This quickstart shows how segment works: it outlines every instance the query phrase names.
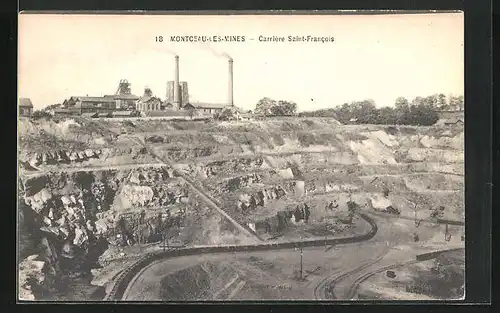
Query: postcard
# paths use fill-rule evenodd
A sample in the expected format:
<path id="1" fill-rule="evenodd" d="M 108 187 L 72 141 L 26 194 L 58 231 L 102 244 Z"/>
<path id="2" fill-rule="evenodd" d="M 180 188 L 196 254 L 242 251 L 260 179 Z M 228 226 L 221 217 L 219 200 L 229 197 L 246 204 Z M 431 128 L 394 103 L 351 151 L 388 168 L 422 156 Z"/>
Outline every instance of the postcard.
<path id="1" fill-rule="evenodd" d="M 19 15 L 18 92 L 18 299 L 22 301 L 136 301 L 165 302 L 226 301 L 457 300 L 465 298 L 464 112 L 464 12 L 358 12 L 302 13 L 212 13 L 176 14 L 60 13 L 46 14 L 23 12 Z"/>

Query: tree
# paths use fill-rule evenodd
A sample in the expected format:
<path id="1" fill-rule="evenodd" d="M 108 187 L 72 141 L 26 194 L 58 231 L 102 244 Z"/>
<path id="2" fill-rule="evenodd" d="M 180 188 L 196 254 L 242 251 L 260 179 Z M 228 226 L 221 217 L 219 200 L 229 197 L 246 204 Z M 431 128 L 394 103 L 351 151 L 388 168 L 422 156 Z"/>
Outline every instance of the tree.
<path id="1" fill-rule="evenodd" d="M 259 115 L 270 116 L 292 116 L 296 115 L 297 108 L 297 104 L 295 102 L 282 100 L 278 101 L 266 97 L 258 101 L 254 113 Z"/>
<path id="2" fill-rule="evenodd" d="M 238 119 L 238 113 L 235 108 L 230 107 L 228 107 L 224 109 L 216 116 L 216 119 L 225 121 L 234 120 Z"/>
<path id="3" fill-rule="evenodd" d="M 409 107 L 409 103 L 407 99 L 404 97 L 398 97 L 395 102 L 395 108 L 399 110 L 401 110 L 405 109 Z"/>
<path id="4" fill-rule="evenodd" d="M 293 116 L 296 114 L 297 108 L 297 104 L 293 102 L 286 101 L 280 100 L 271 107 L 271 114 L 275 116 Z"/>
<path id="5" fill-rule="evenodd" d="M 456 102 L 459 110 L 462 111 L 464 110 L 464 97 L 463 95 L 459 95 L 458 97 L 457 95 Z"/>
<path id="6" fill-rule="evenodd" d="M 395 123 L 393 124 L 406 124 L 407 122 L 407 116 L 409 115 L 410 111 L 410 107 L 409 102 L 406 98 L 402 97 L 398 97 L 395 102 L 395 113 L 394 111 L 395 119 Z"/>
<path id="7" fill-rule="evenodd" d="M 424 98 L 423 99 L 423 104 L 427 105 L 433 109 L 435 110 L 439 108 L 439 101 L 440 101 L 438 93 L 433 95 L 428 96 Z"/>
<path id="8" fill-rule="evenodd" d="M 464 99 L 463 95 L 455 96 L 451 95 L 449 99 L 449 105 L 451 110 L 463 110 L 464 106 Z"/>
<path id="9" fill-rule="evenodd" d="M 378 122 L 381 124 L 396 124 L 397 118 L 396 113 L 394 109 L 390 107 L 384 107 L 379 109 L 379 115 L 378 113 L 379 118 Z"/>
<path id="10" fill-rule="evenodd" d="M 446 109 L 447 106 L 446 97 L 443 93 L 437 95 L 438 101 L 438 108 L 442 109 Z"/>
<path id="11" fill-rule="evenodd" d="M 255 114 L 260 115 L 268 116 L 272 114 L 272 107 L 276 105 L 276 101 L 270 98 L 266 97 L 265 97 L 258 101 L 258 102 L 254 111 Z"/>
<path id="12" fill-rule="evenodd" d="M 353 102 L 351 105 L 352 109 L 352 113 L 357 120 L 358 123 L 366 124 L 371 123 L 375 123 L 378 119 L 378 111 L 373 100 L 369 99 L 370 100 L 365 100 L 357 102 Z"/>

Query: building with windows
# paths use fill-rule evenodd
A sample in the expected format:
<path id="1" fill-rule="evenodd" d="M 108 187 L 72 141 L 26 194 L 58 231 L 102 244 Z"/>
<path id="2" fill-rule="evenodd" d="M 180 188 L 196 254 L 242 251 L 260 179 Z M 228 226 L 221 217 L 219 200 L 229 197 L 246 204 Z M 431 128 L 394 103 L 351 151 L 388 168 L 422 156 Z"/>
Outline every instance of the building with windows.
<path id="1" fill-rule="evenodd" d="M 196 103 L 188 103 L 182 107 L 185 110 L 195 110 L 200 113 L 208 115 L 210 114 L 211 115 L 222 112 L 222 110 L 228 106 L 227 104 L 223 104 L 203 103 L 200 102 Z"/>
<path id="2" fill-rule="evenodd" d="M 139 98 L 136 104 L 136 110 L 142 112 L 154 111 L 158 111 L 162 110 L 162 100 L 154 96 L 152 91 L 151 89 L 146 87 L 143 96 Z"/>
<path id="3" fill-rule="evenodd" d="M 64 108 L 74 111 L 79 111 L 80 114 L 85 113 L 110 113 L 116 109 L 116 102 L 114 98 L 108 97 L 73 96 L 63 102 Z"/>
<path id="4" fill-rule="evenodd" d="M 130 110 L 135 109 L 136 103 L 139 99 L 139 97 L 131 93 L 131 84 L 125 79 L 121 79 L 119 83 L 118 87 L 114 95 L 107 95 L 104 97 L 113 98 L 116 102 L 116 108 L 124 110 Z"/>

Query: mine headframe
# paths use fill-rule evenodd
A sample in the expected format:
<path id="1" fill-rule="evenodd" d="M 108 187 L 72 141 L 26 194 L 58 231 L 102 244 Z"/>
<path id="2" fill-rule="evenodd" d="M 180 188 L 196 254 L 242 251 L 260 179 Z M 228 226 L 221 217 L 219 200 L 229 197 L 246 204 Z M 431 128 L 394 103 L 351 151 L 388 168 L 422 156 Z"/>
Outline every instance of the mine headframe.
<path id="1" fill-rule="evenodd" d="M 131 89 L 130 84 L 127 79 L 121 79 L 120 81 L 117 89 L 115 95 L 123 95 L 125 94 L 130 95 L 131 93 Z"/>

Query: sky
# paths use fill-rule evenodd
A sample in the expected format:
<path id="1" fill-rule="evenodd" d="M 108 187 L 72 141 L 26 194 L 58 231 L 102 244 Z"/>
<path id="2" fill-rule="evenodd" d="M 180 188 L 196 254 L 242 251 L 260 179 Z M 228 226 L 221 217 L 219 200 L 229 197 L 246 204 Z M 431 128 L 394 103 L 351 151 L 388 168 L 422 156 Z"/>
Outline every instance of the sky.
<path id="1" fill-rule="evenodd" d="M 396 98 L 403 95 L 409 99 L 439 93 L 459 95 L 464 91 L 464 24 L 463 13 L 434 13 L 428 14 L 383 15 L 201 15 L 82 15 L 20 14 L 19 22 L 18 95 L 31 99 L 36 110 L 54 103 L 60 103 L 72 96 L 99 96 L 115 93 L 120 79 L 126 79 L 131 83 L 132 93 L 141 96 L 145 87 L 151 88 L 154 94 L 162 99 L 166 98 L 166 82 L 174 79 L 174 55 L 179 54 L 180 81 L 187 81 L 191 101 L 228 103 L 228 62 L 225 53 L 233 58 L 233 83 L 234 103 L 242 108 L 253 109 L 258 100 L 265 97 L 296 102 L 300 111 L 327 108 L 347 102 L 373 98 L 378 106 L 393 105 Z M 214 36 L 245 36 L 245 42 L 171 42 L 170 37 L 183 35 Z M 334 37 L 334 42 L 288 42 L 288 36 L 309 36 L 317 37 Z M 284 36 L 285 42 L 259 42 L 259 36 Z M 156 42 L 157 36 L 163 36 L 163 42 Z"/>

